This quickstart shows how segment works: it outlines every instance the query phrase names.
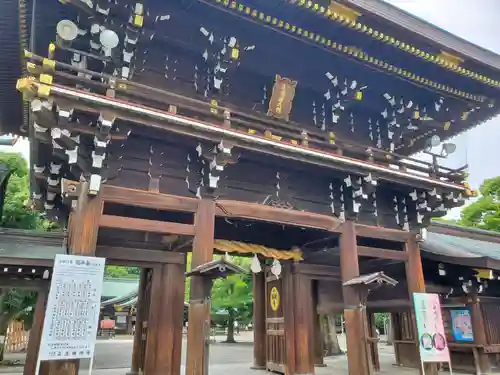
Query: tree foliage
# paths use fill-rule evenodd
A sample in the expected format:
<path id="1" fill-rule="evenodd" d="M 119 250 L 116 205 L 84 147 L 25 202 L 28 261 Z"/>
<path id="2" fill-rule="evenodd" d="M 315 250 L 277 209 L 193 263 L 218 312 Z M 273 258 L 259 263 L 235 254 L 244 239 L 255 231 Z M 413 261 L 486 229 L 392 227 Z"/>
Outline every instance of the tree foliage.
<path id="1" fill-rule="evenodd" d="M 245 258 L 233 258 L 231 261 L 249 271 L 246 273 L 232 275 L 228 277 L 215 280 L 212 289 L 212 319 L 227 328 L 227 342 L 235 342 L 234 335 L 234 330 L 235 322 L 242 324 L 246 324 L 250 322 L 252 318 L 253 303 L 252 292 L 252 276 L 249 270 L 250 266 L 250 260 Z"/>
<path id="2" fill-rule="evenodd" d="M 106 266 L 104 276 L 107 278 L 123 278 L 134 279 L 139 278 L 141 269 L 138 267 L 116 266 Z"/>
<path id="3" fill-rule="evenodd" d="M 29 180 L 29 172 L 26 160 L 24 160 L 20 154 L 3 152 L 0 152 L 0 164 L 6 165 L 11 172 L 7 187 L 2 218 L 0 220 L 0 226 L 8 228 L 29 229 L 43 229 L 47 224 L 39 213 L 31 209 L 30 201 Z"/>
<path id="4" fill-rule="evenodd" d="M 477 200 L 464 208 L 461 213 L 459 224 L 464 226 L 499 232 L 500 232 L 500 176 L 492 178 L 486 179 L 481 185 L 479 189 L 480 196 Z"/>
<path id="5" fill-rule="evenodd" d="M 7 186 L 3 210 L 3 214 L 0 218 L 0 227 L 21 229 L 44 230 L 49 230 L 54 227 L 52 223 L 44 219 L 42 215 L 32 209 L 30 202 L 29 177 L 29 172 L 27 162 L 21 155 L 14 153 L 0 152 L 0 163 L 5 165 L 10 169 L 11 173 Z M 9 323 L 13 319 L 19 319 L 23 321 L 28 330 L 32 324 L 34 308 L 36 301 L 36 293 L 24 290 L 8 289 L 0 289 L 0 334 L 4 333 Z M 0 360 L 3 356 L 3 348 L 1 348 L 0 355 Z"/>

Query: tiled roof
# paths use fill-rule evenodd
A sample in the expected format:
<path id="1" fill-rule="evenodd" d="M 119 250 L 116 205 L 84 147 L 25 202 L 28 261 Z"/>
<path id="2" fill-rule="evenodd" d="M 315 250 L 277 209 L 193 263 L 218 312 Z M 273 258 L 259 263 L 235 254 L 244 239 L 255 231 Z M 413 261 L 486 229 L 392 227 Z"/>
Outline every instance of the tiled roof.
<path id="1" fill-rule="evenodd" d="M 469 265 L 475 267 L 483 267 L 496 269 L 500 269 L 500 233 L 489 232 L 487 231 L 460 227 L 446 224 L 445 227 L 457 231 L 462 232 L 463 236 L 459 236 L 432 232 L 432 227 L 430 230 L 425 241 L 421 244 L 422 257 L 433 259 L 455 264 Z M 491 237 L 491 242 L 483 239 L 487 236 Z M 473 238 L 481 235 L 481 239 Z"/>
<path id="2" fill-rule="evenodd" d="M 108 298 L 117 299 L 117 303 L 118 302 L 126 298 L 124 297 L 132 298 L 137 295 L 138 288 L 139 284 L 139 279 L 137 278 L 132 279 L 118 278 L 105 278 L 103 283 L 102 298 Z"/>
<path id="3" fill-rule="evenodd" d="M 53 260 L 56 254 L 66 254 L 65 240 L 66 236 L 64 232 L 43 232 L 27 230 L 23 230 L 0 228 L 0 234 L 1 238 L 0 245 L 0 265 L 2 257 L 20 258 L 20 262 L 26 258 L 30 259 Z"/>

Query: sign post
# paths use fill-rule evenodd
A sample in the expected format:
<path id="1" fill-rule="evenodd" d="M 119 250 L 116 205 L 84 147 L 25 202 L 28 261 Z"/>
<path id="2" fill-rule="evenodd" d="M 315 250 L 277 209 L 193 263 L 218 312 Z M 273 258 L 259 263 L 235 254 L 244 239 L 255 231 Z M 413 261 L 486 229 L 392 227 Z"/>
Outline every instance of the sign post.
<path id="1" fill-rule="evenodd" d="M 98 325 L 105 262 L 105 258 L 79 256 L 71 255 L 56 255 L 48 299 L 36 369 L 38 375 L 41 361 L 54 360 L 84 359 L 89 357 L 90 361 L 89 375 L 91 372 Z"/>
<path id="2" fill-rule="evenodd" d="M 452 371 L 450 355 L 445 334 L 439 298 L 439 294 L 417 293 L 413 293 L 417 330 L 420 359 L 422 368 L 422 373 L 424 373 L 424 363 L 448 363 L 450 375 Z"/>

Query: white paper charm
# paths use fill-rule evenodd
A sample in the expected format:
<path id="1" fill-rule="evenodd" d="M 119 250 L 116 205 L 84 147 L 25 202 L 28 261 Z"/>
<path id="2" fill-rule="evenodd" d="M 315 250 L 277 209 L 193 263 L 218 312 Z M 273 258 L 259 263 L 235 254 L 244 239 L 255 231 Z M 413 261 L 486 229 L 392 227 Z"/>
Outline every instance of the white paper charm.
<path id="1" fill-rule="evenodd" d="M 278 280 L 280 275 L 281 275 L 282 269 L 281 265 L 279 261 L 275 259 L 272 264 L 271 268 L 271 272 Z"/>
<path id="2" fill-rule="evenodd" d="M 259 260 L 256 254 L 255 254 L 252 261 L 251 266 L 251 271 L 256 274 L 261 272 L 262 270 L 262 268 Z"/>

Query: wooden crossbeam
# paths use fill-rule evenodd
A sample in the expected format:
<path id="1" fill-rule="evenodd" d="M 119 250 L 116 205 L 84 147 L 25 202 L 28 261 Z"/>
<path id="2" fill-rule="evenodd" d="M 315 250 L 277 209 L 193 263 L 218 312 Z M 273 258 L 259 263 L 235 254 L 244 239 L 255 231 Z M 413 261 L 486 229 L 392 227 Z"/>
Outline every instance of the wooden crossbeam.
<path id="1" fill-rule="evenodd" d="M 106 258 L 106 264 L 113 264 L 124 265 L 124 262 L 136 264 L 139 262 L 143 263 L 146 258 L 148 263 L 167 263 L 184 264 L 184 254 L 160 250 L 153 250 L 128 248 L 98 245 L 96 252 L 96 256 L 102 257 Z"/>
<path id="2" fill-rule="evenodd" d="M 99 220 L 99 227 L 106 228 L 110 228 L 134 231 L 167 234 L 194 235 L 194 225 L 160 221 L 134 218 L 110 215 L 102 215 Z"/>
<path id="3" fill-rule="evenodd" d="M 361 256 L 376 258 L 382 259 L 395 260 L 406 261 L 408 258 L 408 253 L 404 251 L 391 250 L 364 246 L 358 246 L 358 255 Z"/>
<path id="4" fill-rule="evenodd" d="M 414 233 L 409 232 L 401 230 L 385 228 L 381 227 L 371 226 L 360 224 L 356 224 L 356 233 L 358 237 L 362 237 L 387 240 L 398 242 L 405 242 L 414 236 Z"/>
<path id="5" fill-rule="evenodd" d="M 291 225 L 326 230 L 332 232 L 339 232 L 342 222 L 335 217 L 307 212 L 292 210 L 282 209 L 259 204 L 228 200 L 217 200 L 216 215 L 218 216 L 247 219 Z"/>
<path id="6" fill-rule="evenodd" d="M 152 208 L 159 210 L 171 211 L 196 212 L 198 205 L 198 199 L 188 197 L 184 197 L 140 190 L 107 185 L 103 186 L 102 196 L 105 203 L 113 203 L 137 207 Z"/>

